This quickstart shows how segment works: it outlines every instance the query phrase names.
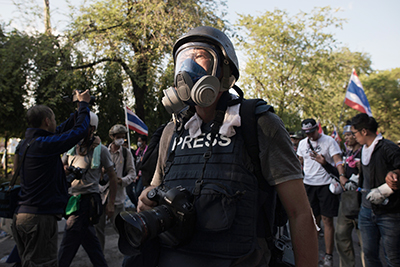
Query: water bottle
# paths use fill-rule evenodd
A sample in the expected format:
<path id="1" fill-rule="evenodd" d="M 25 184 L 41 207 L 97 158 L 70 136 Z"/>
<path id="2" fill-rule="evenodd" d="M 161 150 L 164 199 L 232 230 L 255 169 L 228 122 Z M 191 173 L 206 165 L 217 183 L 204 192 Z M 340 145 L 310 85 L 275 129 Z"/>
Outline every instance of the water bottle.
<path id="1" fill-rule="evenodd" d="M 367 194 L 371 191 L 370 189 L 366 189 L 359 187 L 358 186 L 357 191 L 363 193 L 367 193 Z M 389 201 L 389 198 L 387 198 L 380 204 L 383 205 L 387 205 Z"/>

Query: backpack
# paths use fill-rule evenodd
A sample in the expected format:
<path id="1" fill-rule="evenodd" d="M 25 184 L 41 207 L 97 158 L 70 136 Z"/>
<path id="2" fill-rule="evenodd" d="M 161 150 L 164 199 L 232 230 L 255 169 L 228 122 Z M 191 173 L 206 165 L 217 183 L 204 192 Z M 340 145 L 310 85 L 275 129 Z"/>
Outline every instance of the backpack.
<path id="1" fill-rule="evenodd" d="M 240 126 L 244 129 L 250 129 L 242 132 L 247 151 L 254 165 L 254 169 L 253 173 L 257 178 L 260 189 L 264 191 L 269 191 L 271 187 L 266 181 L 262 175 L 261 164 L 259 156 L 259 146 L 257 132 L 257 116 L 256 112 L 257 107 L 265 106 L 260 113 L 267 112 L 274 112 L 273 107 L 267 104 L 264 100 L 260 99 L 244 99 L 241 104 L 240 115 L 242 118 L 246 118 L 245 120 L 241 120 L 242 125 Z M 286 212 L 283 207 L 278 197 L 276 195 L 274 226 L 279 227 L 283 226 L 287 223 L 288 219 Z"/>
<path id="2" fill-rule="evenodd" d="M 257 133 L 257 123 L 258 115 L 265 112 L 274 112 L 273 107 L 269 105 L 262 99 L 243 99 L 240 109 L 240 114 L 241 118 L 246 118 L 245 120 L 241 120 L 241 125 L 242 129 L 246 129 L 242 134 L 245 144 L 247 152 L 251 159 L 254 166 L 254 174 L 257 178 L 259 187 L 262 191 L 266 191 L 275 195 L 275 205 L 273 213 L 274 216 L 272 226 L 269 223 L 273 220 L 268 220 L 268 218 L 261 218 L 261 222 L 265 224 L 264 233 L 268 246 L 271 251 L 271 259 L 269 265 L 274 267 L 283 266 L 294 266 L 294 256 L 291 243 L 289 239 L 283 235 L 276 238 L 273 234 L 273 230 L 283 226 L 288 222 L 288 216 L 279 198 L 276 193 L 275 189 L 268 184 L 262 175 L 261 164 L 259 156 L 259 145 Z M 269 208 L 267 207 L 263 207 L 263 211 Z M 264 217 L 268 216 L 264 211 Z"/>

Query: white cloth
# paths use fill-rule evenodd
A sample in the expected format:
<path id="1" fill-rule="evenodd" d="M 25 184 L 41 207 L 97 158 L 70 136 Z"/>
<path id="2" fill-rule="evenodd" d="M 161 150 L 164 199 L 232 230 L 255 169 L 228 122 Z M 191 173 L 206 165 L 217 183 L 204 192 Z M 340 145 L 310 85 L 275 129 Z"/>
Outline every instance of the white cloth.
<path id="1" fill-rule="evenodd" d="M 312 151 L 308 143 L 307 138 L 300 141 L 297 151 L 297 155 L 303 158 L 304 166 L 304 184 L 311 185 L 315 186 L 326 185 L 330 184 L 331 178 L 327 171 L 323 168 L 321 164 L 311 158 L 310 154 Z M 332 137 L 322 134 L 320 138 L 315 141 L 311 141 L 311 143 L 317 153 L 323 155 L 328 164 L 334 164 L 333 156 L 337 154 L 341 155 L 341 151 L 339 146 L 335 140 Z"/>
<path id="2" fill-rule="evenodd" d="M 368 148 L 366 144 L 364 144 L 362 150 L 362 164 L 366 166 L 369 164 L 371 157 L 372 154 L 376 145 L 379 141 L 379 140 L 383 139 L 382 135 L 380 134 L 378 134 L 372 143 Z"/>
<path id="3" fill-rule="evenodd" d="M 224 118 L 223 123 L 219 130 L 219 134 L 224 136 L 231 137 L 236 134 L 234 127 L 241 127 L 241 120 L 239 112 L 240 108 L 240 104 L 236 105 L 230 106 L 226 110 Z M 186 130 L 189 130 L 189 134 L 192 139 L 196 138 L 201 135 L 201 126 L 203 122 L 197 113 L 194 114 L 184 126 Z"/>

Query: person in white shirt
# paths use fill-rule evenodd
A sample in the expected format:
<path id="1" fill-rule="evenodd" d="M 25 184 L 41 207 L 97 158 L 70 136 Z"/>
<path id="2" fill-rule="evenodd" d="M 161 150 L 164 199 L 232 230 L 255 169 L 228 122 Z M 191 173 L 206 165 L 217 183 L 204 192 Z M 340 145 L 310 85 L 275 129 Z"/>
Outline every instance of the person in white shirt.
<path id="1" fill-rule="evenodd" d="M 308 137 L 300 141 L 297 151 L 297 154 L 303 166 L 304 172 L 304 182 L 310 204 L 314 214 L 318 221 L 322 219 L 324 227 L 325 250 L 325 256 L 321 262 L 321 266 L 333 266 L 333 259 L 332 255 L 334 247 L 334 230 L 333 217 L 338 216 L 339 199 L 337 195 L 332 194 L 329 188 L 331 178 L 328 172 L 324 169 L 322 165 L 315 160 L 316 155 L 322 155 L 329 164 L 336 166 L 339 172 L 342 185 L 348 180 L 344 175 L 344 169 L 342 165 L 341 152 L 340 147 L 334 139 L 318 132 L 318 125 L 314 119 L 305 119 L 302 123 L 302 129 Z"/>

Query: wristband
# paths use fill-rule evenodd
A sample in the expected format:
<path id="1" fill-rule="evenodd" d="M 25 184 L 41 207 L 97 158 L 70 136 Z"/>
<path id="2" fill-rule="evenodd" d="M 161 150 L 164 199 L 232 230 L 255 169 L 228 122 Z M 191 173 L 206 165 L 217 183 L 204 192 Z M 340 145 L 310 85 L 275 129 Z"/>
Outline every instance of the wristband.
<path id="1" fill-rule="evenodd" d="M 335 164 L 336 167 L 340 165 L 343 165 L 343 161 L 340 161 Z"/>
<path id="2" fill-rule="evenodd" d="M 345 174 L 341 173 L 341 174 L 338 175 L 340 176 L 344 176 L 345 178 Z"/>

